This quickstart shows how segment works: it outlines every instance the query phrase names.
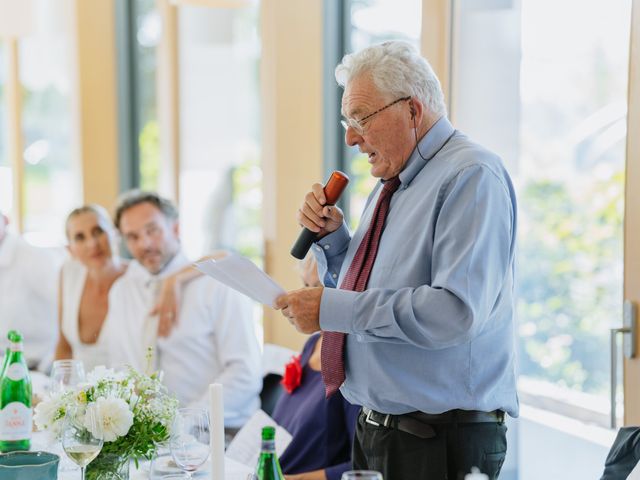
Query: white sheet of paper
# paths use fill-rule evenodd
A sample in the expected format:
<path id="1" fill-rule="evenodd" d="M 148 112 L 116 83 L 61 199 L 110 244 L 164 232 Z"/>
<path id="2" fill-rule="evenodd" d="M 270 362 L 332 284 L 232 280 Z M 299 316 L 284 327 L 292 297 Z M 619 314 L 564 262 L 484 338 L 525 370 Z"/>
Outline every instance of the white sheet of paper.
<path id="1" fill-rule="evenodd" d="M 245 257 L 235 254 L 230 254 L 224 258 L 217 260 L 211 259 L 196 263 L 195 267 L 203 273 L 248 296 L 254 300 L 265 305 L 273 306 L 277 297 L 286 291 L 269 276 L 255 265 L 252 261 Z"/>
<path id="2" fill-rule="evenodd" d="M 259 457 L 261 446 L 261 431 L 264 426 L 272 426 L 276 428 L 275 441 L 276 454 L 280 457 L 291 441 L 292 437 L 290 433 L 282 427 L 277 424 L 271 417 L 262 410 L 258 410 L 248 421 L 236 435 L 227 448 L 225 453 L 226 457 L 245 465 L 256 465 Z"/>
<path id="3" fill-rule="evenodd" d="M 255 466 L 250 467 L 234 460 L 226 456 L 225 463 L 225 480 L 247 480 L 248 475 L 252 474 L 255 470 Z"/>

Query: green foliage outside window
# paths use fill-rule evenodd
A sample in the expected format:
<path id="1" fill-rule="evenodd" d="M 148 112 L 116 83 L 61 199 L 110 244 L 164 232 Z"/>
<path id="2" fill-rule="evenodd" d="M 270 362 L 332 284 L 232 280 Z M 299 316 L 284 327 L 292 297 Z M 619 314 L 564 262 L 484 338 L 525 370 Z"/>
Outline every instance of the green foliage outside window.
<path id="1" fill-rule="evenodd" d="M 160 159 L 159 126 L 157 120 L 151 120 L 146 123 L 141 132 L 139 137 L 140 155 L 140 171 L 141 189 L 152 191 L 156 191 L 158 187 Z"/>
<path id="2" fill-rule="evenodd" d="M 604 393 L 609 381 L 608 327 L 620 322 L 622 298 L 621 283 L 624 174 L 617 171 L 607 179 L 592 184 L 591 188 L 569 190 L 565 182 L 543 180 L 531 181 L 520 190 L 517 278 L 517 308 L 520 350 L 519 362 L 521 374 L 554 382 L 562 386 L 591 393 Z"/>
<path id="3" fill-rule="evenodd" d="M 263 267 L 263 258 L 262 209 L 262 172 L 258 156 L 249 155 L 247 159 L 235 168 L 232 175 L 233 187 L 233 205 L 235 210 L 237 234 L 237 249 L 239 253 L 249 258 L 259 266 Z"/>

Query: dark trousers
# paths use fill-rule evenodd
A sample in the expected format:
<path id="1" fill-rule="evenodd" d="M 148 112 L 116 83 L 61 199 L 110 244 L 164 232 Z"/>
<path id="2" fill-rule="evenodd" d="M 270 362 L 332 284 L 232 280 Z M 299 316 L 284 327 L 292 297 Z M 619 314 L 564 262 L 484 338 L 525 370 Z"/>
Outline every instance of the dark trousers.
<path id="1" fill-rule="evenodd" d="M 361 412 L 358 419 L 352 457 L 355 470 L 375 470 L 382 473 L 384 480 L 463 480 L 465 474 L 470 472 L 472 466 L 476 466 L 492 480 L 497 479 L 506 455 L 506 435 L 507 427 L 502 423 L 459 423 L 431 424 L 436 434 L 433 438 L 424 439 L 396 429 L 372 425 L 365 421 L 365 415 Z"/>

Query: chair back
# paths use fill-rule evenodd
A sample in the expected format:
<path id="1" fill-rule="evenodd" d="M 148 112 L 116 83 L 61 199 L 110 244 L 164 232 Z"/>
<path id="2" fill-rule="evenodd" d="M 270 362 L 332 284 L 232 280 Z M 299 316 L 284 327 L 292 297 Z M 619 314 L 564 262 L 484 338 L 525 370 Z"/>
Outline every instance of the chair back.
<path id="1" fill-rule="evenodd" d="M 269 373 L 263 377 L 263 386 L 260 393 L 261 407 L 269 416 L 271 416 L 279 398 L 283 394 L 283 389 L 280 383 L 282 376 L 274 373 Z"/>

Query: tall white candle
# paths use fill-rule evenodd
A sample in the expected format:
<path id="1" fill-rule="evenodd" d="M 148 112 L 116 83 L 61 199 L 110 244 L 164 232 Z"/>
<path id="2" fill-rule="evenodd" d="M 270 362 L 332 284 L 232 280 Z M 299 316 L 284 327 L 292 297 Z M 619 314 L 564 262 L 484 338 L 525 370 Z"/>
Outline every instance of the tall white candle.
<path id="1" fill-rule="evenodd" d="M 222 384 L 217 383 L 209 385 L 210 405 L 210 436 L 211 458 L 212 465 L 211 476 L 211 480 L 224 480 L 224 474 L 225 470 L 224 463 L 224 452 L 225 448 L 224 439 L 224 415 L 223 392 L 223 388 Z"/>

